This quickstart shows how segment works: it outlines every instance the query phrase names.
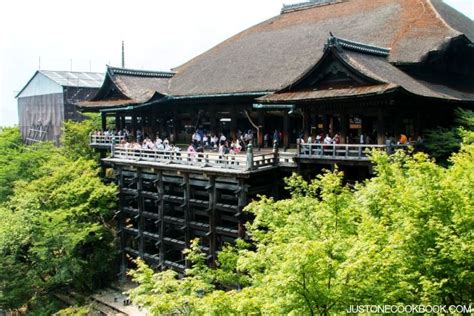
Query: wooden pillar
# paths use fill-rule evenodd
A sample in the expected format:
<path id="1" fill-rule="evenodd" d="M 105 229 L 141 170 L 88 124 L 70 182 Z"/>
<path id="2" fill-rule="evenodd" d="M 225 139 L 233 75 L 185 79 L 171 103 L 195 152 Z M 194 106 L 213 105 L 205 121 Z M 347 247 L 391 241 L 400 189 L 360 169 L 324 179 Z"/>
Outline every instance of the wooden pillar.
<path id="1" fill-rule="evenodd" d="M 211 108 L 209 113 L 210 125 L 211 130 L 211 134 L 214 133 L 218 133 L 217 129 L 216 120 L 216 110 L 215 108 Z"/>
<path id="2" fill-rule="evenodd" d="M 126 126 L 126 121 L 125 114 L 122 114 L 121 117 L 121 127 L 123 130 Z"/>
<path id="3" fill-rule="evenodd" d="M 118 221 L 117 223 L 120 241 L 120 275 L 119 279 L 121 283 L 126 282 L 126 275 L 128 267 L 128 264 L 125 251 L 126 245 L 126 237 L 124 229 L 125 227 L 125 215 L 123 209 L 125 206 L 123 194 L 120 191 L 124 186 L 123 168 L 121 166 L 117 166 L 119 193 L 118 206 L 119 212 L 118 217 Z"/>
<path id="4" fill-rule="evenodd" d="M 386 144 L 385 143 L 385 126 L 384 121 L 383 110 L 378 108 L 377 113 L 376 129 L 377 135 L 377 144 L 382 145 Z"/>
<path id="5" fill-rule="evenodd" d="M 244 223 L 245 225 L 244 217 L 242 213 L 243 210 L 247 203 L 247 192 L 244 179 L 239 178 L 239 182 L 238 201 L 238 213 L 236 214 L 239 220 L 238 223 L 238 237 L 242 239 L 246 238 L 245 237 L 245 228 Z"/>
<path id="6" fill-rule="evenodd" d="M 257 135 L 258 139 L 257 138 L 259 148 L 263 147 L 264 145 L 264 138 L 263 136 L 265 132 L 265 121 L 264 112 L 261 110 L 257 112 L 258 117 L 258 121 L 259 131 L 257 131 Z"/>
<path id="7" fill-rule="evenodd" d="M 323 133 L 326 134 L 330 134 L 330 121 L 329 116 L 328 114 L 324 114 L 322 115 L 323 127 Z"/>
<path id="8" fill-rule="evenodd" d="M 208 233 L 209 249 L 209 254 L 211 257 L 211 266 L 215 268 L 215 263 L 217 259 L 217 250 L 216 227 L 216 195 L 215 176 L 209 176 L 209 182 L 206 188 L 208 189 L 209 195 L 209 206 L 208 210 L 209 218 L 209 229 Z"/>
<path id="9" fill-rule="evenodd" d="M 236 138 L 237 140 L 237 121 L 238 117 L 236 108 L 234 107 L 236 106 L 232 106 L 231 111 L 231 133 L 230 137 L 235 140 Z"/>
<path id="10" fill-rule="evenodd" d="M 144 218 L 143 214 L 144 210 L 143 185 L 142 176 L 141 168 L 140 170 L 138 167 L 136 177 L 137 175 L 137 191 L 138 195 L 137 197 L 138 213 L 137 217 L 138 225 L 138 230 L 139 246 L 138 253 L 139 251 L 139 255 L 142 259 L 144 256 Z"/>
<path id="11" fill-rule="evenodd" d="M 190 184 L 189 175 L 190 174 L 186 173 L 183 176 L 183 201 L 184 221 L 184 225 L 183 230 L 184 228 L 185 249 L 190 247 L 190 235 L 191 237 L 190 230 L 190 225 L 189 225 L 191 212 L 190 205 Z M 190 261 L 186 259 L 185 264 L 187 268 L 189 268 L 191 264 L 191 262 L 189 262 Z"/>
<path id="12" fill-rule="evenodd" d="M 340 117 L 341 126 L 340 135 L 341 143 L 343 144 L 347 143 L 346 140 L 346 139 L 348 135 L 350 126 L 349 125 L 349 115 L 346 113 L 342 113 Z"/>
<path id="13" fill-rule="evenodd" d="M 288 148 L 289 146 L 289 115 L 287 110 L 284 110 L 283 113 L 283 144 L 284 148 Z"/>
<path id="14" fill-rule="evenodd" d="M 120 116 L 118 112 L 116 113 L 115 114 L 115 130 L 119 130 L 120 128 Z"/>
<path id="15" fill-rule="evenodd" d="M 131 114 L 132 121 L 131 122 L 131 132 L 135 140 L 137 140 L 136 139 L 137 133 L 136 135 L 137 129 L 137 117 L 135 113 L 133 111 Z"/>
<path id="16" fill-rule="evenodd" d="M 310 134 L 310 127 L 311 129 L 310 122 L 310 116 L 308 108 L 305 107 L 303 110 L 303 127 L 304 139 L 307 140 Z"/>
<path id="17" fill-rule="evenodd" d="M 176 108 L 173 108 L 172 112 L 173 126 L 172 131 L 174 138 L 174 139 L 176 143 L 178 132 L 179 132 L 178 125 L 178 112 Z"/>
<path id="18" fill-rule="evenodd" d="M 104 132 L 107 128 L 106 113 L 107 112 L 101 112 L 101 127 Z"/>
<path id="19" fill-rule="evenodd" d="M 334 136 L 335 132 L 335 126 L 334 117 L 333 115 L 329 115 L 329 134 L 331 137 Z"/>
<path id="20" fill-rule="evenodd" d="M 157 202 L 159 220 L 155 223 L 158 224 L 158 229 L 159 239 L 158 243 L 159 251 L 159 260 L 161 269 L 164 269 L 164 257 L 165 251 L 164 244 L 163 239 L 164 241 L 164 230 L 165 232 L 164 225 L 164 193 L 163 176 L 162 171 L 159 171 L 157 175 L 158 176 L 156 185 L 158 193 L 158 198 Z"/>

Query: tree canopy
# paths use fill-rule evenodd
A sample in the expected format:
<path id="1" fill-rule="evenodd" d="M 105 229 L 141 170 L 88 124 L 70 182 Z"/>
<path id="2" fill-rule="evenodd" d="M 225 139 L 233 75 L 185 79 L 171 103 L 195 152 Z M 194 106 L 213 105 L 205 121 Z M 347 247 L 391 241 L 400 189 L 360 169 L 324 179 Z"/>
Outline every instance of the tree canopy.
<path id="1" fill-rule="evenodd" d="M 133 302 L 148 308 L 151 314 L 173 313 L 208 314 L 280 314 L 303 315 L 343 313 L 352 305 L 418 304 L 445 305 L 469 304 L 474 298 L 474 246 L 473 242 L 474 216 L 474 158 L 473 131 L 463 130 L 464 141 L 459 152 L 451 156 L 448 168 L 438 165 L 427 154 L 399 151 L 391 156 L 377 151 L 372 154 L 375 176 L 351 188 L 345 185 L 341 171 L 326 172 L 310 182 L 295 174 L 285 181 L 292 198 L 278 201 L 263 196 L 245 209 L 256 217 L 247 227 L 252 240 L 251 246 L 241 240 L 234 246 L 228 246 L 219 254 L 217 269 L 209 269 L 203 263 L 204 257 L 196 241 L 188 252 L 188 258 L 195 264 L 181 280 L 173 271 L 154 272 L 141 261 L 137 260 L 138 268 L 130 273 L 139 286 L 129 292 Z"/>
<path id="2" fill-rule="evenodd" d="M 54 294 L 62 291 L 67 288 L 85 292 L 89 292 L 106 284 L 111 279 L 113 271 L 112 264 L 116 254 L 113 231 L 110 223 L 115 205 L 116 188 L 112 185 L 105 185 L 98 176 L 98 162 L 87 149 L 81 149 L 80 142 L 75 140 L 58 149 L 49 143 L 42 143 L 30 146 L 23 145 L 17 129 L 7 128 L 0 133 L 0 216 L 2 220 L 0 224 L 0 308 L 7 310 L 28 306 L 31 313 L 48 314 L 55 309 L 45 306 L 52 303 Z M 66 124 L 65 134 L 66 139 L 76 139 L 88 133 L 89 123 L 71 123 Z"/>

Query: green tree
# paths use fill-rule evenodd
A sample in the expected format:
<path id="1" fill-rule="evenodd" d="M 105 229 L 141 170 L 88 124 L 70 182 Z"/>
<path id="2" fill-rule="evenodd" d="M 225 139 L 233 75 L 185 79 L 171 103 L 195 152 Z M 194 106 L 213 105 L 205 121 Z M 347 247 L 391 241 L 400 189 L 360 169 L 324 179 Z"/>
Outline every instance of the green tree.
<path id="1" fill-rule="evenodd" d="M 113 261 L 115 257 L 115 243 L 112 225 L 112 214 L 115 204 L 116 187 L 112 185 L 105 185 L 98 176 L 97 161 L 88 159 L 87 151 L 81 151 L 78 147 L 67 145 L 58 149 L 47 143 L 30 146 L 22 146 L 17 132 L 8 129 L 0 134 L 0 148 L 5 154 L 6 159 L 11 161 L 11 170 L 0 168 L 0 179 L 11 179 L 8 191 L 4 191 L 3 201 L 0 205 L 0 291 L 0 309 L 14 309 L 27 305 L 32 313 L 51 314 L 56 307 L 54 303 L 54 294 L 69 288 L 87 293 L 106 284 L 113 276 Z M 75 123 L 67 125 L 66 133 L 77 131 L 84 134 L 88 123 Z M 26 156 L 37 158 L 31 164 L 23 163 Z M 19 170 L 16 179 L 11 171 Z M 87 158 L 83 158 L 81 153 L 85 154 Z"/>
<path id="2" fill-rule="evenodd" d="M 131 292 L 133 301 L 149 308 L 152 314 L 181 312 L 196 314 L 283 314 L 304 315 L 342 313 L 352 304 L 469 304 L 474 298 L 472 290 L 474 283 L 474 248 L 472 234 L 474 226 L 474 146 L 467 141 L 473 132 L 466 131 L 465 141 L 460 151 L 451 158 L 451 166 L 444 168 L 422 153 L 412 154 L 400 151 L 390 157 L 384 153 L 373 153 L 372 157 L 376 176 L 350 189 L 345 186 L 340 171 L 327 172 L 309 183 L 296 174 L 286 180 L 292 199 L 276 201 L 264 197 L 248 206 L 246 210 L 254 214 L 256 220 L 247 225 L 254 247 L 228 247 L 226 252 L 234 255 L 227 266 L 219 265 L 214 271 L 202 265 L 198 248 L 191 249 L 190 256 L 197 263 L 181 281 L 170 271 L 155 273 L 140 262 L 138 270 L 131 274 L 140 285 Z M 233 277 L 246 276 L 241 286 L 222 291 L 217 277 L 220 273 Z M 155 294 L 166 289 L 166 297 Z"/>

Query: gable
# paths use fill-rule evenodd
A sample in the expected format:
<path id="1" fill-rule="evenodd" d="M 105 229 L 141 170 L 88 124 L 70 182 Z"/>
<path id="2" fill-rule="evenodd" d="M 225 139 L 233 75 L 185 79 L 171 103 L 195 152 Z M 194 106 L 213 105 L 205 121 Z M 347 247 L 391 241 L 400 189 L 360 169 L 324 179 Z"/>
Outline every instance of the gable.
<path id="1" fill-rule="evenodd" d="M 131 99 L 127 97 L 115 83 L 110 77 L 110 75 L 108 71 L 107 73 L 104 82 L 97 93 L 94 98 L 91 99 L 91 101 L 104 100 L 128 100 Z"/>
<path id="2" fill-rule="evenodd" d="M 282 91 L 313 90 L 319 90 L 345 88 L 364 86 L 372 85 L 382 83 L 378 80 L 367 76 L 347 63 L 338 53 L 337 48 L 328 48 L 321 60 L 311 69 L 292 85 L 291 85 Z"/>
<path id="3" fill-rule="evenodd" d="M 34 96 L 61 93 L 63 93 L 63 87 L 57 83 L 46 76 L 39 72 L 36 72 L 34 76 L 30 80 L 20 92 L 18 93 L 17 98 Z"/>

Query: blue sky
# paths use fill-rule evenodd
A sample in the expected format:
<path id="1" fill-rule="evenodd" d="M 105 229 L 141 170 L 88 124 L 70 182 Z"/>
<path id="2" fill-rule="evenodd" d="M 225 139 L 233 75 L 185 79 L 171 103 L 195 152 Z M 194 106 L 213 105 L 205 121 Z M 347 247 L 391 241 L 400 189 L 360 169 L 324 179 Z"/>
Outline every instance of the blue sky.
<path id="1" fill-rule="evenodd" d="M 190 0 L 168 1 L 136 0 L 132 2 L 124 0 L 85 0 L 77 1 L 51 0 L 17 0 L 0 2 L 0 127 L 17 124 L 17 114 L 15 94 L 24 86 L 38 68 L 41 58 L 41 69 L 56 70 L 69 70 L 80 71 L 90 71 L 104 72 L 106 64 L 120 66 L 121 39 L 126 41 L 126 66 L 130 68 L 161 70 L 166 70 L 179 65 L 242 30 L 266 19 L 279 14 L 283 2 L 287 3 L 300 2 L 291 0 L 242 0 L 236 1 L 206 0 L 194 1 Z M 474 0 L 446 0 L 444 1 L 474 20 Z"/>

